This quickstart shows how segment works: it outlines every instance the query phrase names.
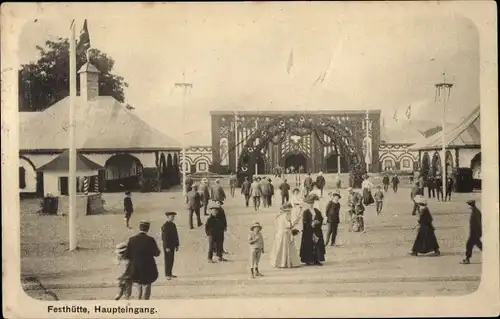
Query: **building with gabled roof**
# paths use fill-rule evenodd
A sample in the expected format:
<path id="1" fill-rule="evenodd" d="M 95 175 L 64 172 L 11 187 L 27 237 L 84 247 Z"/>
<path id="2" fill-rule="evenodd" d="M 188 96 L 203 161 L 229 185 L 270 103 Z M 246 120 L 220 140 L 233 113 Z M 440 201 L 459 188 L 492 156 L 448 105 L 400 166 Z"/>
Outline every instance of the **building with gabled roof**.
<path id="1" fill-rule="evenodd" d="M 472 175 L 474 180 L 481 180 L 481 146 L 480 123 L 480 106 L 478 106 L 458 124 L 453 126 L 448 126 L 445 132 L 446 158 L 447 174 L 455 173 L 457 169 L 463 168 L 472 169 Z M 435 134 L 412 146 L 411 150 L 419 152 L 420 165 L 424 174 L 435 175 L 442 170 L 441 158 L 442 144 L 442 134 Z"/>
<path id="2" fill-rule="evenodd" d="M 87 158 L 105 168 L 99 175 L 99 184 L 102 191 L 140 190 L 145 188 L 144 182 L 159 174 L 158 178 L 163 188 L 178 184 L 180 181 L 179 170 L 181 143 L 150 126 L 125 106 L 110 96 L 100 96 L 98 87 L 99 71 L 91 63 L 86 63 L 79 71 L 81 87 L 81 94 L 76 99 L 74 114 L 75 145 L 77 150 Z M 43 172 L 37 172 L 38 169 L 48 163 L 69 148 L 69 97 L 66 97 L 41 112 L 20 112 L 20 177 L 24 178 L 24 183 L 20 182 L 20 192 L 44 194 L 43 187 Z"/>

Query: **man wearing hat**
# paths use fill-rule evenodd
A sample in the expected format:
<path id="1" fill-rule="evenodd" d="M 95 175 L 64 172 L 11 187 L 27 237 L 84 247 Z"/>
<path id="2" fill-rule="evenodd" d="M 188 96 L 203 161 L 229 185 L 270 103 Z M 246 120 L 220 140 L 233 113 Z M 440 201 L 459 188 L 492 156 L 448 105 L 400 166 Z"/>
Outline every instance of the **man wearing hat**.
<path id="1" fill-rule="evenodd" d="M 304 181 L 304 195 L 306 196 L 312 191 L 313 187 L 313 181 L 311 175 L 311 173 L 308 173 L 308 174 Z"/>
<path id="2" fill-rule="evenodd" d="M 198 191 L 198 187 L 197 185 L 193 185 L 191 190 L 188 194 L 188 201 L 189 219 L 189 223 L 190 229 L 193 229 L 193 212 L 196 216 L 197 220 L 197 226 L 199 227 L 203 225 L 201 221 L 200 214 L 200 209 L 202 205 L 201 198 L 201 196 Z"/>
<path id="3" fill-rule="evenodd" d="M 227 221 L 225 211 L 222 205 L 225 204 L 221 201 L 215 201 L 215 205 L 217 213 L 216 216 L 219 220 L 222 226 L 223 226 L 224 232 L 223 232 L 219 242 L 220 248 L 221 246 L 222 253 L 227 254 L 227 253 L 224 249 L 224 234 L 227 230 Z"/>
<path id="4" fill-rule="evenodd" d="M 208 180 L 207 178 L 203 178 L 201 181 L 201 183 L 198 189 L 199 194 L 200 192 L 202 202 L 204 209 L 204 215 L 207 216 L 208 216 L 207 212 L 209 200 L 210 200 L 210 193 L 209 189 Z"/>
<path id="5" fill-rule="evenodd" d="M 160 251 L 156 242 L 155 239 L 147 234 L 150 228 L 150 222 L 141 221 L 139 227 L 140 233 L 128 239 L 126 254 L 125 258 L 130 260 L 130 279 L 133 283 L 138 284 L 139 291 L 138 298 L 147 300 L 150 299 L 151 291 L 151 284 L 158 279 L 158 269 L 154 258 L 160 256 Z"/>
<path id="6" fill-rule="evenodd" d="M 398 186 L 400 182 L 398 177 L 395 173 L 391 180 L 393 189 L 394 194 L 395 192 L 396 194 L 398 190 Z"/>
<path id="7" fill-rule="evenodd" d="M 482 215 L 480 210 L 476 206 L 475 200 L 470 200 L 466 202 L 469 206 L 471 212 L 470 217 L 470 230 L 469 237 L 466 244 L 466 258 L 460 263 L 465 264 L 470 264 L 470 260 L 474 246 L 477 246 L 482 252 L 482 244 L 481 240 L 482 234 Z"/>
<path id="8" fill-rule="evenodd" d="M 244 195 L 245 199 L 245 206 L 247 207 L 249 206 L 250 192 L 250 185 L 251 185 L 248 179 L 248 176 L 246 176 L 241 186 L 241 194 Z"/>
<path id="9" fill-rule="evenodd" d="M 422 185 L 420 181 L 417 181 L 411 191 L 411 199 L 413 203 L 413 206 L 412 215 L 416 215 L 416 213 L 418 210 L 418 205 L 414 200 L 417 195 L 424 196 L 424 191 Z"/>
<path id="10" fill-rule="evenodd" d="M 174 263 L 174 259 L 175 251 L 179 251 L 179 238 L 176 226 L 174 221 L 176 214 L 175 212 L 166 212 L 165 214 L 167 219 L 161 228 L 161 232 L 164 252 L 165 270 L 165 275 L 168 280 L 178 277 L 172 274 L 172 271 Z"/>
<path id="11" fill-rule="evenodd" d="M 326 239 L 325 246 L 327 246 L 331 237 L 331 246 L 335 245 L 338 227 L 340 220 L 339 211 L 340 213 L 340 205 L 339 200 L 342 196 L 337 192 L 329 192 L 330 200 L 326 207 L 326 213 L 328 228 Z"/>
<path id="12" fill-rule="evenodd" d="M 192 189 L 192 185 L 193 187 L 194 182 L 189 173 L 186 178 L 185 183 L 186 192 L 189 193 Z M 188 202 L 188 198 L 186 196 L 186 203 Z"/>
<path id="13" fill-rule="evenodd" d="M 262 195 L 262 192 L 260 183 L 259 183 L 257 178 L 254 178 L 254 180 L 250 186 L 250 196 L 252 197 L 254 206 L 254 210 L 256 211 L 259 209 L 260 205 L 260 199 Z"/>
<path id="14" fill-rule="evenodd" d="M 442 177 L 439 172 L 436 176 L 435 181 L 435 187 L 438 201 L 442 200 L 444 201 L 443 185 L 443 181 Z"/>
<path id="15" fill-rule="evenodd" d="M 212 261 L 214 250 L 215 250 L 219 261 L 226 261 L 222 255 L 222 242 L 223 240 L 225 227 L 221 219 L 217 218 L 218 210 L 218 206 L 210 206 L 210 217 L 206 220 L 205 227 L 205 231 L 208 238 L 209 245 L 208 250 L 208 262 L 213 263 L 213 259 Z"/>
<path id="16" fill-rule="evenodd" d="M 220 181 L 221 180 L 217 179 L 215 181 L 215 186 L 213 189 L 213 200 L 216 201 L 221 201 L 221 202 L 225 201 L 226 197 L 226 195 L 220 183 Z"/>
<path id="17" fill-rule="evenodd" d="M 129 224 L 130 219 L 133 212 L 133 205 L 131 197 L 131 193 L 130 191 L 126 191 L 125 194 L 124 203 L 124 207 L 126 226 L 127 228 L 131 228 Z"/>

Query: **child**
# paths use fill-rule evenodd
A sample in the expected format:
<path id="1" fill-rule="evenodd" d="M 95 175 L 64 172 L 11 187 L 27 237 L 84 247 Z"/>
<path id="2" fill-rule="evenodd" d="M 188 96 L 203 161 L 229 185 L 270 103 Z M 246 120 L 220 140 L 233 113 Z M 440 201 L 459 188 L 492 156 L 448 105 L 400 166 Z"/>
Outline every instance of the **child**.
<path id="1" fill-rule="evenodd" d="M 251 276 L 252 280 L 257 276 L 263 276 L 259 271 L 258 266 L 261 256 L 264 252 L 264 241 L 261 233 L 262 227 L 259 222 L 256 222 L 250 226 L 250 232 L 248 241 L 250 246 L 250 256 Z"/>
<path id="2" fill-rule="evenodd" d="M 325 246 L 326 247 L 331 238 L 331 246 L 335 245 L 336 238 L 338 229 L 338 225 L 340 221 L 340 205 L 339 200 L 341 196 L 338 192 L 334 192 L 329 194 L 331 199 L 328 203 L 325 210 L 327 219 L 328 228 Z"/>
<path id="3" fill-rule="evenodd" d="M 129 221 L 133 212 L 133 206 L 131 198 L 131 193 L 130 191 L 126 191 L 125 194 L 124 203 L 124 207 L 126 226 L 127 228 L 131 228 L 129 224 Z"/>
<path id="4" fill-rule="evenodd" d="M 117 255 L 118 264 L 123 267 L 122 274 L 118 278 L 119 293 L 115 298 L 115 300 L 120 300 L 123 295 L 128 300 L 131 294 L 132 283 L 129 277 L 129 268 L 130 262 L 124 257 L 126 256 L 127 244 L 125 243 L 121 243 L 116 246 L 115 254 Z"/>
<path id="5" fill-rule="evenodd" d="M 374 197 L 376 204 L 376 210 L 378 216 L 380 214 L 382 210 L 383 204 L 384 195 L 381 189 L 381 186 L 377 186 L 377 190 L 374 195 Z"/>

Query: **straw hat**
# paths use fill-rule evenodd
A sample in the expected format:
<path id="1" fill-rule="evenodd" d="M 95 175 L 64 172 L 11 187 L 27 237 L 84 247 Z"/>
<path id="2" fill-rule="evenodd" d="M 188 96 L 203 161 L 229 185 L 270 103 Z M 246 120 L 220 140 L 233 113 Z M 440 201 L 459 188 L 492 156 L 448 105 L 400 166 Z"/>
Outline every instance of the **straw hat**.
<path id="1" fill-rule="evenodd" d="M 165 212 L 165 216 L 174 216 L 178 214 L 175 212 Z"/>
<path id="2" fill-rule="evenodd" d="M 115 249 L 115 253 L 121 255 L 119 254 L 124 254 L 126 252 L 127 248 L 127 243 L 121 243 L 117 244 Z"/>
<path id="3" fill-rule="evenodd" d="M 287 202 L 283 204 L 280 208 L 281 211 L 288 211 L 292 210 L 293 206 L 290 202 Z"/>
<path id="4" fill-rule="evenodd" d="M 474 200 L 469 200 L 465 202 L 470 206 L 475 207 L 476 203 L 476 201 Z"/>
<path id="5" fill-rule="evenodd" d="M 254 228 L 255 228 L 257 227 L 261 229 L 262 229 L 262 225 L 258 222 L 254 222 L 250 227 L 251 232 Z"/>
<path id="6" fill-rule="evenodd" d="M 337 196 L 339 199 L 342 198 L 340 194 L 337 192 L 330 192 L 329 195 L 332 196 Z"/>
<path id="7" fill-rule="evenodd" d="M 353 188 L 352 187 L 348 187 L 347 190 L 348 192 L 353 191 Z"/>

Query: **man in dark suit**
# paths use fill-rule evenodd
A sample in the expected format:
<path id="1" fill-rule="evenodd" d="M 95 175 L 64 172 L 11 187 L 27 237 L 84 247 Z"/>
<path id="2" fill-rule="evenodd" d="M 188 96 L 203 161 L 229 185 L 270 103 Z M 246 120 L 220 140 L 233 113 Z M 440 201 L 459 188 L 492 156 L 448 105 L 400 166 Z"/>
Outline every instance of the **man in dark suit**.
<path id="1" fill-rule="evenodd" d="M 130 260 L 130 281 L 138 285 L 139 290 L 138 299 L 142 299 L 149 300 L 151 293 L 151 284 L 158 279 L 158 269 L 154 257 L 158 257 L 160 255 L 160 251 L 156 242 L 155 239 L 147 234 L 150 228 L 150 223 L 148 222 L 141 221 L 139 227 L 140 233 L 130 238 L 127 245 L 126 255 L 126 259 Z"/>
<path id="2" fill-rule="evenodd" d="M 469 237 L 466 244 L 466 258 L 460 263 L 465 264 L 470 264 L 470 260 L 474 246 L 477 246 L 482 252 L 482 244 L 481 240 L 482 234 L 482 219 L 481 212 L 476 206 L 475 200 L 470 200 L 466 202 L 469 206 L 471 212 L 470 219 L 470 232 Z"/>
<path id="3" fill-rule="evenodd" d="M 313 187 L 313 181 L 311 175 L 311 173 L 308 173 L 308 176 L 305 178 L 304 183 L 304 196 L 307 196 L 311 191 Z"/>
<path id="4" fill-rule="evenodd" d="M 435 179 L 435 187 L 438 201 L 443 200 L 444 202 L 443 187 L 443 181 L 441 175 L 438 173 Z"/>
<path id="5" fill-rule="evenodd" d="M 391 180 L 394 193 L 397 193 L 398 189 L 398 186 L 400 182 L 398 176 L 395 174 L 392 178 Z"/>
<path id="6" fill-rule="evenodd" d="M 207 178 L 203 178 L 199 187 L 198 190 L 201 196 L 202 201 L 204 209 L 204 215 L 207 216 L 208 216 L 207 211 L 208 205 L 210 198 L 210 192 Z"/>
<path id="7" fill-rule="evenodd" d="M 189 221 L 190 229 L 193 229 L 193 212 L 196 216 L 197 220 L 197 226 L 199 227 L 203 225 L 201 221 L 200 214 L 200 209 L 202 205 L 201 200 L 201 195 L 199 194 L 197 185 L 193 185 L 191 190 L 188 194 L 188 201 L 189 217 Z"/>
<path id="8" fill-rule="evenodd" d="M 430 176 L 427 181 L 428 194 L 428 198 L 431 198 L 431 195 L 434 199 L 435 197 L 435 186 L 436 188 L 435 178 L 432 176 Z"/>
<path id="9" fill-rule="evenodd" d="M 165 268 L 165 275 L 168 281 L 173 278 L 177 278 L 177 276 L 173 275 L 172 271 L 174 263 L 174 259 L 175 251 L 179 251 L 179 238 L 176 226 L 174 221 L 176 214 L 174 211 L 165 213 L 167 220 L 161 228 L 162 239 L 164 252 Z"/>
<path id="10" fill-rule="evenodd" d="M 290 201 L 289 200 L 289 196 L 290 186 L 287 182 L 287 179 L 284 179 L 282 184 L 279 186 L 280 192 L 281 190 L 282 205 L 286 202 Z"/>
<path id="11" fill-rule="evenodd" d="M 210 207 L 211 216 L 207 220 L 205 224 L 205 231 L 208 238 L 209 243 L 208 252 L 208 262 L 213 263 L 213 256 L 214 250 L 219 261 L 226 261 L 223 257 L 222 245 L 221 242 L 224 236 L 224 226 L 222 221 L 217 217 L 218 213 L 218 208 L 219 207 L 215 206 Z"/>
<path id="12" fill-rule="evenodd" d="M 248 177 L 245 177 L 245 179 L 241 186 L 241 194 L 244 195 L 245 199 L 245 206 L 247 207 L 249 206 L 250 192 L 250 185 L 251 185 L 248 179 Z"/>
<path id="13" fill-rule="evenodd" d="M 133 205 L 131 197 L 131 193 L 130 191 L 126 191 L 125 194 L 124 203 L 124 207 L 126 226 L 127 228 L 131 228 L 129 224 L 130 219 L 133 212 Z"/>
<path id="14" fill-rule="evenodd" d="M 328 228 L 326 239 L 325 246 L 327 246 L 331 238 L 331 246 L 335 245 L 336 238 L 338 229 L 338 225 L 340 221 L 340 217 L 339 215 L 340 209 L 340 205 L 339 200 L 341 197 L 340 193 L 335 192 L 329 194 L 331 198 L 327 205 L 325 214 L 326 213 Z"/>
<path id="15" fill-rule="evenodd" d="M 447 177 L 446 182 L 446 187 L 445 200 L 451 201 L 451 195 L 453 188 L 454 182 L 453 178 L 449 177 Z"/>

